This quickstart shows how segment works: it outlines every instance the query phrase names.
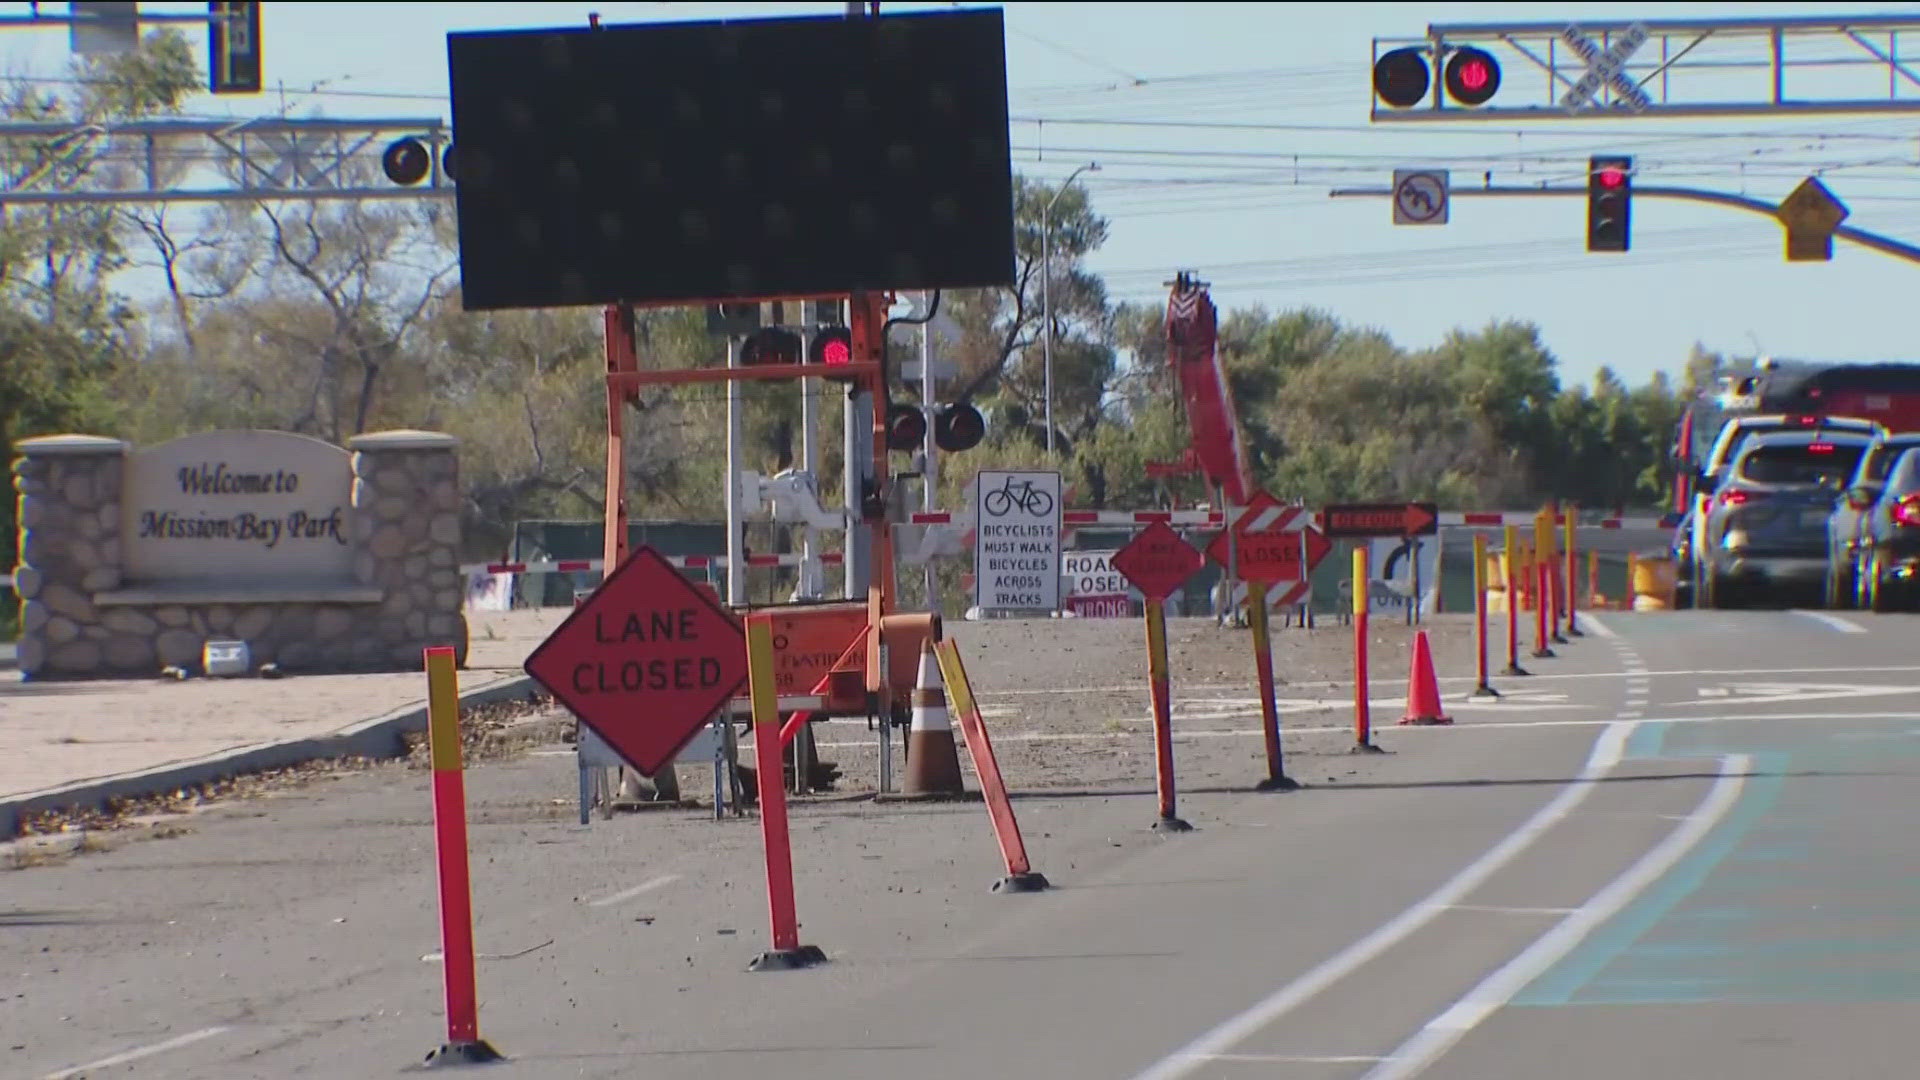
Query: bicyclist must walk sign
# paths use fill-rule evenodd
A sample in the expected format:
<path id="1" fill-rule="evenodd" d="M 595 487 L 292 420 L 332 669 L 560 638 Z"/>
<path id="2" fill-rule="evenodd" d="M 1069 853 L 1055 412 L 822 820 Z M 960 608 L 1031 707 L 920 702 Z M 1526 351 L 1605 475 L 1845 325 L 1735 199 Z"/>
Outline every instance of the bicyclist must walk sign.
<path id="1" fill-rule="evenodd" d="M 982 471 L 976 476 L 975 571 L 978 606 L 984 611 L 1011 611 L 1058 610 L 1061 590 L 1062 484 L 1058 471 Z"/>

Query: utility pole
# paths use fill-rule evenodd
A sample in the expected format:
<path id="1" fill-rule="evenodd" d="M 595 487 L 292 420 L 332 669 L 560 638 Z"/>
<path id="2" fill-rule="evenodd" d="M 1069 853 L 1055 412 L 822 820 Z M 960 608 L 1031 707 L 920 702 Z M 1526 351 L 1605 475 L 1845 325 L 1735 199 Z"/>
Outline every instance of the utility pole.
<path id="1" fill-rule="evenodd" d="M 1082 172 L 1099 170 L 1098 162 L 1090 162 L 1073 171 L 1043 206 L 1042 223 L 1042 242 L 1043 246 L 1041 274 L 1044 342 L 1043 349 L 1046 450 L 1050 457 L 1055 453 L 1055 443 L 1053 409 L 1053 363 L 1052 358 L 1053 324 L 1050 300 L 1050 282 L 1052 275 L 1050 252 L 1050 215 L 1053 206 Z"/>

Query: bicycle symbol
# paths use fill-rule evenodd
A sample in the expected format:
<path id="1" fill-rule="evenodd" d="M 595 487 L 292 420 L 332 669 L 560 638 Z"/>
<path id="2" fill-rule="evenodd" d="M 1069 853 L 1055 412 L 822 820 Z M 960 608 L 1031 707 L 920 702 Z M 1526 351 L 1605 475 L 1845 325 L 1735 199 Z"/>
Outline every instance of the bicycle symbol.
<path id="1" fill-rule="evenodd" d="M 1005 517 L 1016 505 L 1031 516 L 1043 517 L 1051 513 L 1054 506 L 1053 498 L 1045 491 L 1035 487 L 1030 480 L 1018 480 L 1009 474 L 1002 488 L 990 491 L 984 496 L 983 505 L 985 512 L 991 517 Z"/>

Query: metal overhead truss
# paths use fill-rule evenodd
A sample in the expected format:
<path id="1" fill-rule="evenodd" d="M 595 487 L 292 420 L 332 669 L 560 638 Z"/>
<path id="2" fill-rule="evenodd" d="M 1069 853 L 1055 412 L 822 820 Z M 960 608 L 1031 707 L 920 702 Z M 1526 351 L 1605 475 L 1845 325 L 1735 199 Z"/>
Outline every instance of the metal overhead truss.
<path id="1" fill-rule="evenodd" d="M 440 119 L 294 119 L 263 117 L 230 120 L 156 119 L 117 124 L 0 123 L 0 205 L 86 203 L 237 202 L 451 198 L 455 187 L 442 168 L 442 154 L 451 146 L 451 131 Z M 417 139 L 431 150 L 431 168 L 420 184 L 405 186 L 388 181 L 380 165 L 384 149 L 405 136 Z"/>
<path id="2" fill-rule="evenodd" d="M 1397 48 L 1423 47 L 1436 71 L 1453 50 L 1473 45 L 1495 56 L 1503 69 L 1501 89 L 1485 107 L 1465 107 L 1449 101 L 1438 77 L 1426 103 L 1405 109 L 1385 108 L 1376 96 L 1369 117 L 1380 122 L 1556 120 L 1623 117 L 1701 117 L 1920 112 L 1920 14 L 1712 19 L 1656 19 L 1578 23 L 1463 23 L 1430 25 L 1425 38 L 1374 38 L 1374 59 Z M 1589 64 L 1597 51 L 1632 49 L 1616 75 Z M 1564 103 L 1572 90 L 1577 103 Z"/>

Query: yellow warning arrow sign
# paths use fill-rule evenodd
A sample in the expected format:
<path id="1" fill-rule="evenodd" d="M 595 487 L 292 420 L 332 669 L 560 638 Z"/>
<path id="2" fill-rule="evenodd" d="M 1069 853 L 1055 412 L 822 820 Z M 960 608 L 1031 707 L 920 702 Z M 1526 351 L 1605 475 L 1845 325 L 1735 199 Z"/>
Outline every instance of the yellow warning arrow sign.
<path id="1" fill-rule="evenodd" d="M 1776 216 L 1786 228 L 1786 257 L 1788 261 L 1831 261 L 1833 232 L 1849 215 L 1848 209 L 1816 177 L 1808 177 L 1779 206 Z"/>

